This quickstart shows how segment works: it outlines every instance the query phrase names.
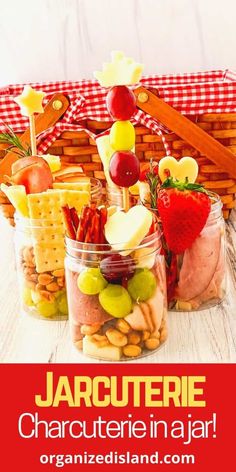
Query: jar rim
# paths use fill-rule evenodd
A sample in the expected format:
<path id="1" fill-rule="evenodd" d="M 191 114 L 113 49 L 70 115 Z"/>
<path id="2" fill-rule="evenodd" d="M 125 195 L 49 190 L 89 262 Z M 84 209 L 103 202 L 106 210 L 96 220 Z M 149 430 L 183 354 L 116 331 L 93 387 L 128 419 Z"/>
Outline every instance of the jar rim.
<path id="1" fill-rule="evenodd" d="M 127 251 L 130 253 L 140 249 L 147 248 L 154 243 L 158 243 L 158 248 L 161 247 L 161 236 L 162 234 L 159 226 L 158 229 L 150 235 L 146 236 L 138 246 L 121 248 L 121 244 L 125 243 L 116 243 L 111 245 L 107 243 L 106 244 L 86 243 L 77 241 L 72 239 L 65 235 L 66 251 L 69 256 L 74 256 L 70 253 L 70 249 L 71 250 L 76 253 L 91 254 L 96 254 L 109 255 L 117 253 L 126 253 Z"/>

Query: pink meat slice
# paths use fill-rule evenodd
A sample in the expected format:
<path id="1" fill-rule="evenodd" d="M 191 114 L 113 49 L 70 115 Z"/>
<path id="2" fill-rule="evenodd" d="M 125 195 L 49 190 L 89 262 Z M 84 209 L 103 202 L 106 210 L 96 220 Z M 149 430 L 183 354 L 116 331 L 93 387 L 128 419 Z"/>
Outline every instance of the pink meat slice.
<path id="1" fill-rule="evenodd" d="M 221 234 L 220 227 L 214 227 L 205 227 L 198 238 L 194 242 L 192 246 L 188 249 L 184 253 L 182 266 L 180 270 L 178 284 L 176 290 L 176 298 L 187 301 L 199 296 L 201 294 L 207 289 L 217 269 L 221 248 Z"/>
<path id="2" fill-rule="evenodd" d="M 190 301 L 193 308 L 197 308 L 203 303 L 209 300 L 214 299 L 221 299 L 223 294 L 222 291 L 222 283 L 224 279 L 225 275 L 225 248 L 222 240 L 221 250 L 220 251 L 220 255 L 217 266 L 216 270 L 208 286 L 201 294 Z"/>
<path id="3" fill-rule="evenodd" d="M 70 316 L 74 324 L 86 324 L 90 325 L 98 323 L 102 325 L 112 317 L 107 314 L 100 304 L 97 295 L 87 295 L 82 293 L 79 289 L 77 283 L 78 274 L 72 272 L 68 270 L 66 275 L 67 277 L 68 297 L 69 311 Z"/>

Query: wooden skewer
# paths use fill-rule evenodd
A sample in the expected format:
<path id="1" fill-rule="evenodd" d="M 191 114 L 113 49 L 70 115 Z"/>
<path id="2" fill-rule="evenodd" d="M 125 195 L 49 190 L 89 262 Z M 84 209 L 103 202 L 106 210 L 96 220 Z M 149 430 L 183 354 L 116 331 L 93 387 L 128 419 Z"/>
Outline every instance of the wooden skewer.
<path id="1" fill-rule="evenodd" d="M 129 202 L 130 198 L 129 197 L 129 189 L 124 187 L 122 188 L 123 198 L 123 207 L 125 212 L 127 212 L 129 209 Z"/>
<path id="2" fill-rule="evenodd" d="M 33 113 L 29 118 L 30 126 L 30 133 L 31 149 L 32 155 L 35 156 L 37 155 L 36 136 L 35 125 L 35 118 Z"/>

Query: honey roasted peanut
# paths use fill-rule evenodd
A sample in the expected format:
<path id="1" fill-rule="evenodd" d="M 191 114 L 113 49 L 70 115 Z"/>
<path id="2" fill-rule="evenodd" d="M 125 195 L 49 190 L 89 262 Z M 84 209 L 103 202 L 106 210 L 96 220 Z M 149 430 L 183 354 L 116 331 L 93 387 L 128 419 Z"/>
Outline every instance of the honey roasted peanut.
<path id="1" fill-rule="evenodd" d="M 114 328 L 110 328 L 106 331 L 106 335 L 111 344 L 117 347 L 121 347 L 125 346 L 128 342 L 128 339 L 126 335 L 122 333 L 118 330 Z"/>
<path id="2" fill-rule="evenodd" d="M 142 341 L 146 341 L 150 336 L 150 331 L 146 330 L 145 329 L 142 333 Z"/>
<path id="3" fill-rule="evenodd" d="M 53 282 L 51 283 L 47 285 L 46 284 L 46 289 L 50 292 L 57 292 L 59 289 L 59 287 L 57 283 L 55 282 Z"/>
<path id="4" fill-rule="evenodd" d="M 93 325 L 82 325 L 80 329 L 81 333 L 81 334 L 86 335 L 91 335 L 97 333 L 99 330 L 101 325 L 99 324 L 95 324 Z"/>
<path id="5" fill-rule="evenodd" d="M 106 336 L 105 335 L 93 334 L 92 336 L 88 336 L 90 337 L 88 338 L 98 346 L 100 347 L 104 347 L 110 344 Z"/>
<path id="6" fill-rule="evenodd" d="M 137 331 L 133 331 L 129 333 L 128 334 L 128 344 L 132 344 L 136 345 L 140 343 L 141 341 L 141 334 Z"/>
<path id="7" fill-rule="evenodd" d="M 53 276 L 57 278 L 59 278 L 64 277 L 65 273 L 64 269 L 57 269 L 58 270 L 54 270 L 52 273 Z"/>
<path id="8" fill-rule="evenodd" d="M 144 344 L 145 344 L 145 347 L 149 350 L 153 350 L 157 349 L 157 348 L 160 344 L 160 343 L 159 339 L 152 337 L 151 337 L 147 339 Z"/>
<path id="9" fill-rule="evenodd" d="M 123 354 L 127 357 L 136 357 L 140 355 L 142 350 L 141 351 L 141 347 L 137 345 L 127 344 L 127 345 L 123 347 Z"/>
<path id="10" fill-rule="evenodd" d="M 38 283 L 40 283 L 40 284 L 45 286 L 52 283 L 54 279 L 53 276 L 47 273 L 41 273 L 43 274 L 39 274 L 38 279 Z"/>
<path id="11" fill-rule="evenodd" d="M 118 330 L 122 333 L 124 334 L 128 334 L 131 329 L 131 328 L 128 322 L 121 318 L 116 321 L 116 325 L 115 325 Z"/>
<path id="12" fill-rule="evenodd" d="M 65 283 L 65 281 L 64 277 L 58 277 L 57 279 L 57 283 L 59 287 L 63 287 Z"/>

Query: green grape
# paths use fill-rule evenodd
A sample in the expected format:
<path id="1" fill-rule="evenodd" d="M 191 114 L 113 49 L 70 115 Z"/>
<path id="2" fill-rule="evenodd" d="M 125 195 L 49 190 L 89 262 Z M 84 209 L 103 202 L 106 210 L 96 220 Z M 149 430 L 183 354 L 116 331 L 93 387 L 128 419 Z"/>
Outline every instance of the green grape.
<path id="1" fill-rule="evenodd" d="M 105 280 L 101 273 L 99 268 L 87 268 L 80 273 L 77 280 L 77 284 L 80 291 L 85 294 L 90 295 L 94 295 L 99 293 L 106 287 L 108 282 Z"/>
<path id="2" fill-rule="evenodd" d="M 115 151 L 127 151 L 132 150 L 135 144 L 135 132 L 134 127 L 130 121 L 116 121 L 112 126 L 110 132 L 110 143 L 112 147 Z"/>
<path id="3" fill-rule="evenodd" d="M 64 315 L 68 316 L 68 307 L 66 294 L 64 293 L 59 297 L 57 298 L 57 302 L 58 308 L 61 314 Z"/>
<path id="4" fill-rule="evenodd" d="M 61 290 L 60 290 L 55 293 L 54 294 L 55 298 L 58 299 L 59 298 L 66 293 L 65 290 L 65 289 Z"/>
<path id="5" fill-rule="evenodd" d="M 109 284 L 99 295 L 99 301 L 103 309 L 108 313 L 114 317 L 118 318 L 122 318 L 128 315 L 132 310 L 132 301 L 130 296 L 126 289 L 122 285 Z"/>
<path id="6" fill-rule="evenodd" d="M 57 314 L 58 310 L 56 301 L 50 302 L 51 301 L 41 300 L 37 305 L 37 309 L 39 314 L 44 317 L 51 317 Z"/>
<path id="7" fill-rule="evenodd" d="M 137 269 L 134 275 L 128 282 L 128 291 L 132 298 L 136 301 L 145 301 L 152 297 L 155 291 L 156 287 L 156 279 L 153 273 L 149 270 L 145 268 L 146 269 Z"/>
<path id="8" fill-rule="evenodd" d="M 24 305 L 29 306 L 34 306 L 34 303 L 32 299 L 31 293 L 31 289 L 27 287 L 24 287 L 22 293 L 22 298 Z"/>

